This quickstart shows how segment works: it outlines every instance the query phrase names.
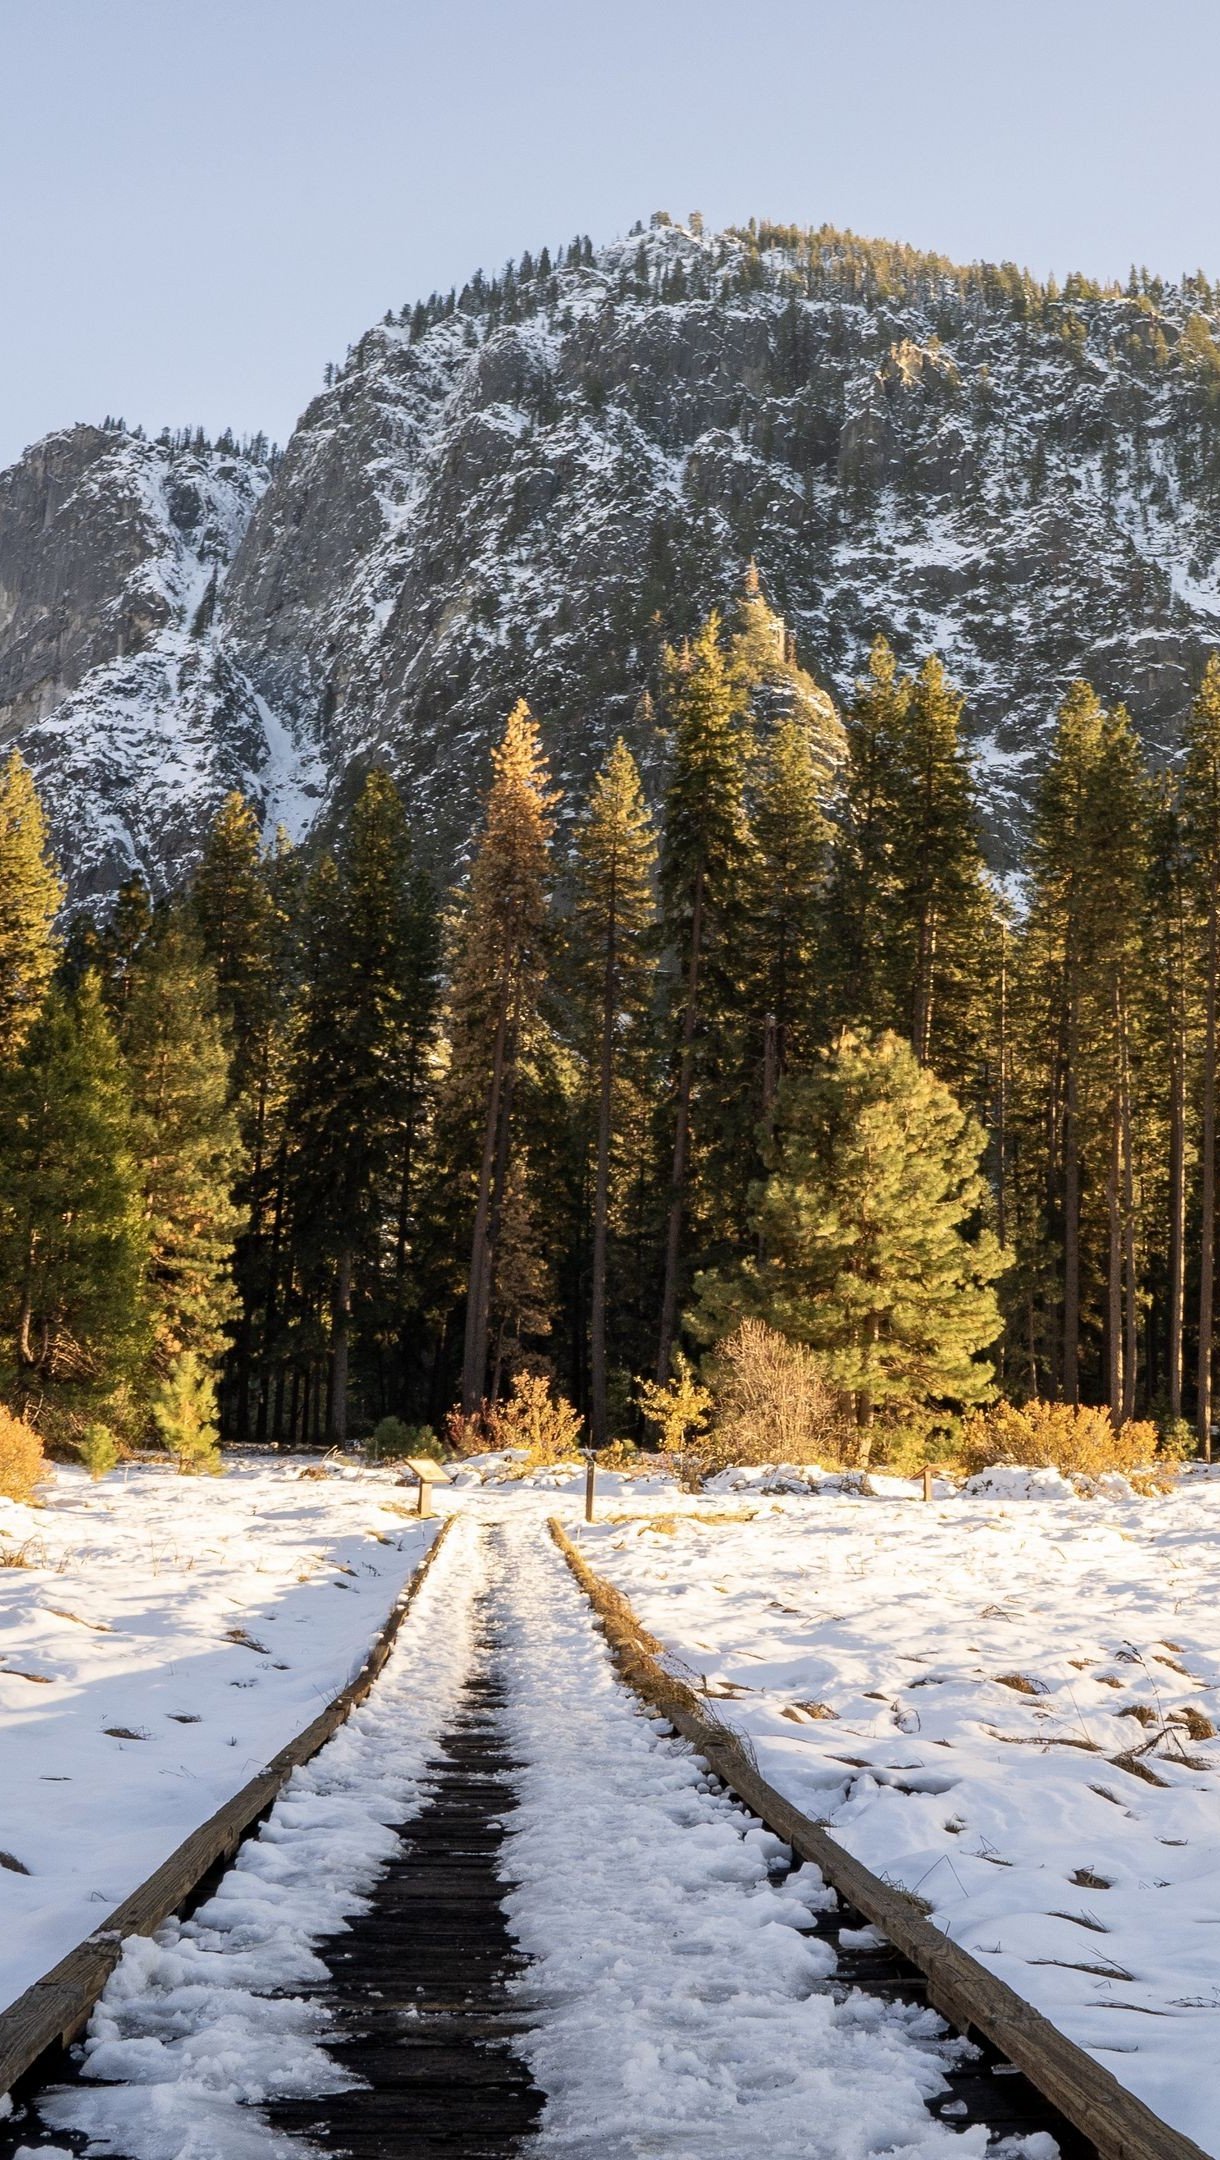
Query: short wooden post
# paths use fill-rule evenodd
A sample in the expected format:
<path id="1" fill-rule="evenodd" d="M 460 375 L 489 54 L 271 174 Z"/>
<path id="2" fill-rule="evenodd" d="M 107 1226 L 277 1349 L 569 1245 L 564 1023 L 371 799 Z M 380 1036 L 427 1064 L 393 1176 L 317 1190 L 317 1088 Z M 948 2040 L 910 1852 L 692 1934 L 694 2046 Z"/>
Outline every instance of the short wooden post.
<path id="1" fill-rule="evenodd" d="M 933 1499 L 933 1471 L 930 1465 L 925 1465 L 922 1472 L 923 1484 L 923 1500 L 930 1503 Z"/>
<path id="2" fill-rule="evenodd" d="M 585 1509 L 585 1522 L 592 1524 L 595 1518 L 594 1509 L 596 1460 L 595 1452 L 591 1449 L 586 1452 Z"/>
<path id="3" fill-rule="evenodd" d="M 434 1512 L 432 1504 L 432 1485 L 436 1482 L 448 1482 L 448 1474 L 440 1464 L 427 1457 L 405 1458 L 405 1466 L 416 1476 L 418 1489 L 416 1513 L 419 1517 L 430 1518 Z"/>

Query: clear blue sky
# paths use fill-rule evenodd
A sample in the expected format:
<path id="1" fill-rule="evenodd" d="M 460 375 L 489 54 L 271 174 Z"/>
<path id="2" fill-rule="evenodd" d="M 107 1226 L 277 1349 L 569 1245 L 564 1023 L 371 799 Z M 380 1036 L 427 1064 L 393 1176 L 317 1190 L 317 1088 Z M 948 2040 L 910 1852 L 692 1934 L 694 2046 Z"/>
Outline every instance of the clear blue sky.
<path id="1" fill-rule="evenodd" d="M 1124 275 L 1132 259 L 1171 275 L 1195 266 L 1220 275 L 1215 101 L 1220 69 L 1220 7 L 1208 0 L 808 0 L 245 0 L 0 0 L 0 296 L 0 465 L 49 428 L 113 411 L 154 430 L 167 421 L 286 434 L 324 367 L 387 308 L 579 230 L 605 240 L 658 207 L 720 225 L 757 214 L 806 224 L 827 220 L 969 258 L 1014 259 L 1036 270 Z"/>

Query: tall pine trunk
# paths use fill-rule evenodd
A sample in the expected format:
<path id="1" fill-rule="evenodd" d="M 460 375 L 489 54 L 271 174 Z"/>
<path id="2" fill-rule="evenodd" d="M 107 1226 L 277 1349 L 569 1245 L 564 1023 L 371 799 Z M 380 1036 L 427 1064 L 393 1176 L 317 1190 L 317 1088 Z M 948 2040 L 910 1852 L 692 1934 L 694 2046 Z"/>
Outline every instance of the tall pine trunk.
<path id="1" fill-rule="evenodd" d="M 1106 1337 L 1107 1363 L 1107 1398 L 1113 1423 L 1119 1427 L 1123 1419 L 1122 1215 L 1121 1206 L 1121 1094 L 1117 1082 L 1110 1101 L 1107 1183 L 1107 1314 Z"/>
<path id="2" fill-rule="evenodd" d="M 912 1036 L 915 1052 L 921 1064 L 930 1063 L 937 935 L 937 920 L 933 910 L 927 907 L 921 917 L 918 935 L 918 947 Z"/>
<path id="3" fill-rule="evenodd" d="M 698 990 L 701 956 L 705 869 L 700 864 L 695 877 L 691 926 L 689 968 L 678 1083 L 677 1108 L 657 1364 L 657 1382 L 663 1386 L 669 1377 L 677 1315 L 678 1279 L 689 1147 L 690 1108 L 693 1083 L 695 1035 L 698 1017 Z"/>
<path id="4" fill-rule="evenodd" d="M 614 1032 L 617 984 L 617 920 L 615 880 L 612 867 L 607 917 L 602 1006 L 595 1182 L 593 1204 L 590 1329 L 590 1430 L 593 1447 L 602 1448 L 608 1440 L 606 1333 L 606 1302 L 609 1172 L 612 1120 Z"/>
<path id="5" fill-rule="evenodd" d="M 471 1417 L 483 1394 L 487 1362 L 487 1318 L 489 1309 L 491 1257 L 489 1236 L 509 1027 L 509 988 L 505 985 L 497 1021 L 470 1254 L 462 1380 L 462 1416 Z"/>
<path id="6" fill-rule="evenodd" d="M 339 1258 L 331 1311 L 331 1346 L 327 1408 L 327 1441 L 330 1446 L 343 1446 L 346 1440 L 348 1371 L 353 1265 L 353 1252 L 350 1245 L 345 1245 Z"/>
<path id="7" fill-rule="evenodd" d="M 1080 1166 L 1077 1099 L 1078 1021 L 1074 988 L 1069 995 L 1063 1117 L 1063 1307 L 1061 1388 L 1064 1399 L 1073 1405 L 1079 1401 L 1079 1339 L 1080 1305 L 1079 1246 L 1080 1223 Z"/>
<path id="8" fill-rule="evenodd" d="M 1178 1420 L 1182 1410 L 1185 1255 L 1185 1053 L 1180 1015 L 1176 1015 L 1171 1055 L 1170 1092 L 1168 1341 L 1167 1346 L 1168 1384 L 1170 1416 Z"/>
<path id="9" fill-rule="evenodd" d="M 1220 936 L 1217 898 L 1214 887 L 1209 900 L 1208 922 L 1201 1165 L 1202 1205 L 1200 1260 L 1197 1428 L 1206 1461 L 1211 1461 L 1212 1394 L 1216 1145 L 1216 1068 L 1218 940 Z"/>
<path id="10" fill-rule="evenodd" d="M 1129 1067 L 1124 1044 L 1124 1076 L 1122 1114 L 1123 1182 L 1122 1208 L 1123 1216 L 1123 1262 L 1125 1286 L 1125 1344 L 1122 1413 L 1124 1423 L 1134 1418 L 1137 1392 L 1139 1323 L 1136 1239 L 1133 1127 Z"/>

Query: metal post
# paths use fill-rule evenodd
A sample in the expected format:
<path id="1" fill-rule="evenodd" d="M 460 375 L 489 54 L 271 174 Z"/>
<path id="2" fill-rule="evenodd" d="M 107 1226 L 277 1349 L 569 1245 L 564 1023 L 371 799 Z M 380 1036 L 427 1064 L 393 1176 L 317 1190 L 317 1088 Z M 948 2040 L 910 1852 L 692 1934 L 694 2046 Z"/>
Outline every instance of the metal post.
<path id="1" fill-rule="evenodd" d="M 586 1452 L 585 1509 L 585 1521 L 590 1524 L 594 1522 L 594 1505 L 596 1458 L 595 1452 L 591 1449 Z"/>

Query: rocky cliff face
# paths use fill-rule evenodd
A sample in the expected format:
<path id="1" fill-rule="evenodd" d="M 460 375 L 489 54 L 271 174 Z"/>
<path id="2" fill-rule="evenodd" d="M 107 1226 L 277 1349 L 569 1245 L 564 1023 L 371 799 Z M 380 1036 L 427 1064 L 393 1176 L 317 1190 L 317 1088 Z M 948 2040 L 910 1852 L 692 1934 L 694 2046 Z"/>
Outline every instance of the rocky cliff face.
<path id="1" fill-rule="evenodd" d="M 369 331 L 303 417 L 274 476 L 231 453 L 181 452 L 86 428 L 48 439 L 0 481 L 0 728 L 22 744 L 48 789 L 65 863 L 80 890 L 103 890 L 131 863 L 172 880 L 218 794 L 238 784 L 299 833 L 373 759 L 387 760 L 417 796 L 440 860 L 464 834 L 484 775 L 486 743 L 519 693 L 544 719 L 560 776 L 577 786 L 620 728 L 656 772 L 661 750 L 642 714 L 660 646 L 732 590 L 750 556 L 796 632 L 802 661 L 841 697 L 882 629 L 905 660 L 937 648 L 968 695 L 997 857 L 1010 854 L 1057 699 L 1074 673 L 1128 702 L 1152 747 L 1167 755 L 1205 652 L 1220 636 L 1220 318 L 1208 287 L 1042 293 L 1008 270 L 959 273 L 937 260 L 818 234 L 711 235 L 666 225 L 556 267 L 525 261 L 511 279 Z"/>

